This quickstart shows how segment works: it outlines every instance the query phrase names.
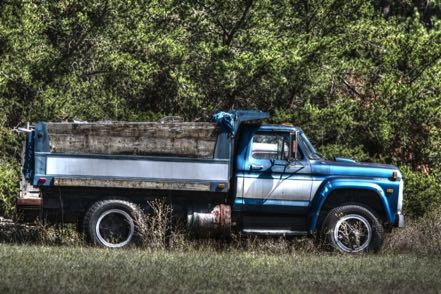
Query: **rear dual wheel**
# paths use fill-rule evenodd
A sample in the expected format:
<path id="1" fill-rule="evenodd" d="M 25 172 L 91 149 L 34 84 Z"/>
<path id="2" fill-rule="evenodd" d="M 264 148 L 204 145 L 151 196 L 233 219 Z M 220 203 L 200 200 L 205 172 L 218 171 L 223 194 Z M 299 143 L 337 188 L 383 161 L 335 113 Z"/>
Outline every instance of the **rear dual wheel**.
<path id="1" fill-rule="evenodd" d="M 136 205 L 128 201 L 117 199 L 109 199 L 96 202 L 90 207 L 85 216 L 83 221 L 84 227 L 84 231 L 89 240 L 94 244 L 102 247 L 113 248 L 119 248 L 126 247 L 139 241 L 139 225 L 142 220 L 142 213 Z"/>
<path id="2" fill-rule="evenodd" d="M 348 253 L 353 254 L 367 252 L 376 252 L 381 249 L 384 238 L 384 230 L 379 220 L 374 213 L 367 208 L 357 205 L 346 205 L 332 209 L 325 218 L 322 229 L 322 239 L 328 247 L 343 253 Z"/>

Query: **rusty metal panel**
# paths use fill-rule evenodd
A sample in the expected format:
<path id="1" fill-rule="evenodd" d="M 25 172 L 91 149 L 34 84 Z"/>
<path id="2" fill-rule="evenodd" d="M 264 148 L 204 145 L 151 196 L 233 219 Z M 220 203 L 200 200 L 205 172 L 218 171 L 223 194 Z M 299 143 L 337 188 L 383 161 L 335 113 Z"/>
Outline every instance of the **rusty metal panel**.
<path id="1" fill-rule="evenodd" d="M 17 198 L 16 203 L 17 206 L 42 206 L 42 198 L 38 197 L 23 197 L 21 198 Z"/>
<path id="2" fill-rule="evenodd" d="M 202 235 L 207 234 L 213 233 L 224 234 L 229 234 L 231 230 L 232 221 L 231 220 L 231 206 L 226 204 L 220 204 L 215 206 L 211 212 L 194 212 L 190 213 L 187 217 L 187 225 L 195 232 Z"/>
<path id="3" fill-rule="evenodd" d="M 89 187 L 112 188 L 125 188 L 142 189 L 165 190 L 197 191 L 210 191 L 210 183 L 192 182 L 179 182 L 175 181 L 171 182 L 165 181 L 156 181 L 134 180 L 106 179 L 78 178 L 55 178 L 54 183 L 55 186 L 73 187 Z"/>
<path id="4" fill-rule="evenodd" d="M 213 209 L 212 213 L 214 216 L 214 224 L 218 226 L 220 230 L 228 230 L 229 232 L 231 225 L 231 206 L 229 205 L 223 204 L 219 204 Z"/>

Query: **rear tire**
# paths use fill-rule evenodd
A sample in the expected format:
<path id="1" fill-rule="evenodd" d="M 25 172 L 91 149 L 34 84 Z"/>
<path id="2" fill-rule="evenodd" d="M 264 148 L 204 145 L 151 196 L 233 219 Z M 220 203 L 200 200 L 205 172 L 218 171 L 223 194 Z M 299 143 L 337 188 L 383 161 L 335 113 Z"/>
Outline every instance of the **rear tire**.
<path id="1" fill-rule="evenodd" d="M 372 211 L 362 206 L 356 205 L 346 205 L 332 209 L 328 214 L 324 220 L 321 233 L 324 244 L 329 248 L 338 251 L 342 253 L 353 254 L 368 252 L 378 252 L 381 248 L 384 238 L 384 230 L 379 220 Z"/>
<path id="2" fill-rule="evenodd" d="M 96 202 L 89 209 L 84 217 L 83 226 L 83 231 L 86 235 L 89 241 L 97 246 L 109 248 L 121 248 L 138 243 L 139 241 L 139 222 L 143 221 L 141 210 L 134 204 L 125 200 L 117 199 L 109 199 Z"/>

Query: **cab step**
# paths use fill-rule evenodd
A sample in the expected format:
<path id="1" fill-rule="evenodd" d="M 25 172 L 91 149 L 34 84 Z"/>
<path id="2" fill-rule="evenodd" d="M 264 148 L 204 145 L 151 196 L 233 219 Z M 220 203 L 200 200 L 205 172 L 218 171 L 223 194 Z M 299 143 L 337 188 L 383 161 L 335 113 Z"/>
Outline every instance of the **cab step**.
<path id="1" fill-rule="evenodd" d="M 266 229 L 244 229 L 241 231 L 245 234 L 256 235 L 262 235 L 287 236 L 303 236 L 308 234 L 308 232 L 306 231 L 298 231 L 283 229 L 270 229 L 264 228 Z"/>

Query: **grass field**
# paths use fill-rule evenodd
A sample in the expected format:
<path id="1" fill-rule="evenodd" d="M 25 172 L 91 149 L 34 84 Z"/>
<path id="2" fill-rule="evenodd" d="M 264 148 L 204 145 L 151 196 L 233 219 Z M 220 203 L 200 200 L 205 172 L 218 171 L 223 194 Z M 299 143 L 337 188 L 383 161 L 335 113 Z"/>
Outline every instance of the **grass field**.
<path id="1" fill-rule="evenodd" d="M 258 238 L 234 235 L 228 240 L 204 239 L 191 238 L 185 231 L 174 231 L 169 239 L 165 239 L 166 226 L 161 222 L 151 222 L 143 235 L 141 247 L 123 250 L 108 250 L 90 247 L 76 231 L 74 226 L 53 227 L 40 224 L 32 226 L 3 222 L 0 226 L 0 293 L 182 293 L 230 293 L 234 292 L 265 293 L 441 293 L 441 210 L 417 220 L 410 220 L 405 228 L 388 235 L 382 250 L 379 254 L 369 254 L 361 256 L 350 256 L 326 253 L 310 238 Z"/>
<path id="2" fill-rule="evenodd" d="M 359 292 L 392 293 L 441 293 L 441 256 L 420 256 L 409 254 L 395 255 L 391 254 L 359 256 L 349 256 L 309 253 L 274 254 L 235 250 L 228 252 L 217 252 L 209 248 L 185 251 L 148 250 L 134 249 L 116 251 L 84 247 L 30 246 L 2 244 L 0 248 L 0 267 L 2 271 L 0 281 L 0 293 L 138 293 L 179 292 L 183 293 L 228 292 L 278 292 L 293 293 L 316 292 L 352 293 Z"/>

